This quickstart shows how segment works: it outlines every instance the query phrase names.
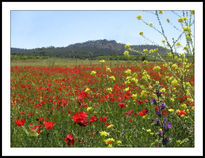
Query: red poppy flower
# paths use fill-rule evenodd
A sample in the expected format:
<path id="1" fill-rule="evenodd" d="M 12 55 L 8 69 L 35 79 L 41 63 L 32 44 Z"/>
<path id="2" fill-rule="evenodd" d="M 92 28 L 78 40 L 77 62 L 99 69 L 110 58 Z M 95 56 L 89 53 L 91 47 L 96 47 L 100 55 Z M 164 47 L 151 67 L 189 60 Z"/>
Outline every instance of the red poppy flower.
<path id="1" fill-rule="evenodd" d="M 97 118 L 94 114 L 90 119 L 90 123 L 98 121 L 97 120 Z"/>
<path id="2" fill-rule="evenodd" d="M 167 110 L 163 110 L 162 113 L 162 115 L 166 115 L 164 116 L 168 115 L 168 111 Z"/>
<path id="3" fill-rule="evenodd" d="M 93 132 L 89 135 L 91 136 L 95 134 L 95 132 Z"/>
<path id="4" fill-rule="evenodd" d="M 66 137 L 65 139 L 64 137 L 64 139 L 68 146 L 70 146 L 72 143 L 74 146 L 75 140 L 74 142 L 73 135 L 72 134 L 68 134 Z"/>
<path id="5" fill-rule="evenodd" d="M 25 112 L 21 112 L 18 114 L 22 115 L 26 113 Z"/>
<path id="6" fill-rule="evenodd" d="M 103 116 L 103 118 L 100 117 L 100 122 L 101 120 L 104 124 L 107 120 L 107 116 Z"/>
<path id="7" fill-rule="evenodd" d="M 37 128 L 38 128 L 37 131 L 38 134 L 40 134 L 40 131 L 41 125 L 37 125 L 29 129 L 31 130 L 31 131 L 36 129 Z"/>
<path id="8" fill-rule="evenodd" d="M 50 121 L 42 123 L 45 125 L 46 129 L 52 129 L 54 124 L 55 124 L 55 122 Z"/>
<path id="9" fill-rule="evenodd" d="M 148 111 L 148 109 L 146 108 L 141 111 L 146 114 Z"/>
<path id="10" fill-rule="evenodd" d="M 23 126 L 25 122 L 26 119 L 21 119 L 17 120 L 14 120 L 14 121 L 17 125 L 18 126 Z"/>
<path id="11" fill-rule="evenodd" d="M 119 103 L 118 105 L 120 108 L 124 108 L 126 104 L 127 103 Z"/>
<path id="12" fill-rule="evenodd" d="M 182 115 L 186 115 L 187 114 L 186 111 L 180 110 L 181 111 L 176 114 L 181 116 Z"/>
<path id="13" fill-rule="evenodd" d="M 144 100 L 144 102 L 148 103 L 149 101 L 148 100 Z"/>
<path id="14" fill-rule="evenodd" d="M 137 103 L 142 104 L 144 102 L 141 100 L 137 100 Z"/>
<path id="15" fill-rule="evenodd" d="M 129 110 L 131 111 L 127 110 L 129 111 L 125 112 L 125 115 L 131 115 L 133 112 L 133 110 Z"/>
<path id="16" fill-rule="evenodd" d="M 159 111 L 159 106 L 155 106 L 155 110 Z"/>
<path id="17" fill-rule="evenodd" d="M 73 122 L 74 123 L 76 123 L 80 125 L 80 126 L 84 126 L 88 125 L 87 116 L 88 116 L 86 112 L 77 112 L 72 116 Z"/>
<path id="18" fill-rule="evenodd" d="M 70 114 L 73 112 L 70 110 L 68 110 L 67 113 Z"/>
<path id="19" fill-rule="evenodd" d="M 137 113 L 141 116 L 144 116 L 146 113 L 147 115 L 148 109 L 147 108 L 143 109 L 141 112 Z"/>
<path id="20" fill-rule="evenodd" d="M 107 123 L 104 125 L 108 126 L 111 124 Z"/>

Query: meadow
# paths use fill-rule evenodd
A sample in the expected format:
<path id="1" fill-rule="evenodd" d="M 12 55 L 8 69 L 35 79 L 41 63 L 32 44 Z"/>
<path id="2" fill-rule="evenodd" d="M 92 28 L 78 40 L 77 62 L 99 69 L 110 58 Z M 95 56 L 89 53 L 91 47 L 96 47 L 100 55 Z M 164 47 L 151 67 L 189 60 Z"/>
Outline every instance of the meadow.
<path id="1" fill-rule="evenodd" d="M 58 58 L 18 60 L 11 60 L 11 83 L 10 90 L 11 94 L 10 98 L 11 104 L 11 147 L 104 147 L 155 147 L 195 147 L 195 124 L 194 81 L 194 60 L 195 54 L 193 29 L 194 21 L 194 10 L 188 11 L 183 11 L 179 14 L 174 11 L 170 11 L 176 15 L 177 21 L 173 23 L 169 18 L 162 18 L 163 10 L 153 12 L 157 19 L 157 23 L 153 23 L 149 21 L 145 21 L 143 15 L 139 14 L 136 18 L 147 26 L 156 31 L 162 36 L 162 42 L 167 51 L 166 59 L 161 56 L 158 48 L 152 49 L 135 50 L 128 44 L 125 45 L 124 56 L 129 60 L 90 60 Z M 171 25 L 176 32 L 177 29 L 176 38 L 172 38 L 172 43 L 166 35 L 162 23 L 162 19 L 167 23 Z M 136 53 L 135 55 L 143 55 L 145 60 L 131 61 L 131 53 Z M 142 31 L 138 34 L 149 42 L 154 43 L 147 34 Z M 147 57 L 153 56 L 159 59 L 155 62 L 150 62 Z"/>
<path id="2" fill-rule="evenodd" d="M 155 63 L 146 61 L 142 62 L 116 61 L 98 61 L 62 59 L 41 59 L 11 62 L 11 147 L 194 147 L 194 102 L 193 98 L 194 94 L 194 64 L 190 62 L 185 62 L 186 58 L 182 56 L 183 61 L 177 60 L 168 63 L 160 62 Z"/>

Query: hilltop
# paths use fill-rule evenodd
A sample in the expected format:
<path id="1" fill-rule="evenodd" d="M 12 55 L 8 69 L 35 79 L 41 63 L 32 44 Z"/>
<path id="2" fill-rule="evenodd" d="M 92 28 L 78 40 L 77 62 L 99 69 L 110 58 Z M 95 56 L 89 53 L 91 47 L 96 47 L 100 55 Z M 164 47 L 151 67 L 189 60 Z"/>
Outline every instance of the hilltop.
<path id="1" fill-rule="evenodd" d="M 11 54 L 14 55 L 29 55 L 40 56 L 59 57 L 68 58 L 72 57 L 81 58 L 89 58 L 101 56 L 117 56 L 122 55 L 125 50 L 124 46 L 126 44 L 118 43 L 114 40 L 109 40 L 103 39 L 105 40 L 92 40 L 81 43 L 77 43 L 69 45 L 65 47 L 53 47 L 55 46 L 46 47 L 31 49 L 11 48 Z M 159 53 L 163 55 L 163 54 L 167 53 L 167 49 L 160 46 L 154 45 L 131 45 L 131 48 L 133 48 L 136 50 L 141 51 L 144 49 L 153 49 L 157 48 L 159 49 Z"/>

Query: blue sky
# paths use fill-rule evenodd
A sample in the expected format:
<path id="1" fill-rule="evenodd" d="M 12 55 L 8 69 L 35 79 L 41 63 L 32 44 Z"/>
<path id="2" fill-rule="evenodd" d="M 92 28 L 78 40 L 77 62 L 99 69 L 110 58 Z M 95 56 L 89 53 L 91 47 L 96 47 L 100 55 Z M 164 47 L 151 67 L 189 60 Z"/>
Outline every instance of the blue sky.
<path id="1" fill-rule="evenodd" d="M 146 22 L 152 22 L 155 27 L 159 28 L 157 18 L 149 11 L 11 11 L 11 47 L 20 48 L 34 48 L 54 46 L 55 47 L 62 47 L 67 46 L 71 44 L 93 40 L 103 39 L 114 40 L 121 43 L 135 45 L 148 44 L 152 44 L 147 41 L 140 36 L 139 32 L 143 31 L 145 36 L 154 41 L 161 46 L 164 38 L 158 33 L 149 27 L 144 24 L 136 18 L 137 15 L 142 14 L 143 18 Z M 177 21 L 178 17 L 174 13 L 170 11 L 165 11 L 160 17 L 166 33 L 170 40 L 173 36 L 176 40 L 180 32 L 176 30 L 166 22 L 166 18 L 168 17 L 172 23 L 176 24 L 176 26 L 179 26 Z"/>

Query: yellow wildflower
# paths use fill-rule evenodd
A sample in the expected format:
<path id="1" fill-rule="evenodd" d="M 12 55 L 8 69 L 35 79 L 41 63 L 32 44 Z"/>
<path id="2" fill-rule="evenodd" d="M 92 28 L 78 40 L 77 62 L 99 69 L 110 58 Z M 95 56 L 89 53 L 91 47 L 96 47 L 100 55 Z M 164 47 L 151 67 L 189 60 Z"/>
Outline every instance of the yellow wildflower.
<path id="1" fill-rule="evenodd" d="M 126 49 L 129 49 L 130 47 L 129 43 L 128 45 L 127 43 L 125 46 Z"/>
<path id="2" fill-rule="evenodd" d="M 137 95 L 138 97 L 137 92 L 136 94 L 132 94 L 132 97 L 133 99 L 137 99 Z"/>
<path id="3" fill-rule="evenodd" d="M 178 42 L 177 41 L 176 46 L 180 46 L 181 44 L 182 43 Z"/>
<path id="4" fill-rule="evenodd" d="M 188 26 L 184 27 L 183 26 L 184 31 L 190 31 L 190 27 Z"/>
<path id="5" fill-rule="evenodd" d="M 90 71 L 92 72 L 89 74 L 94 75 L 96 74 L 96 71 Z"/>
<path id="6" fill-rule="evenodd" d="M 87 107 L 87 111 L 89 111 L 93 109 L 92 107 Z"/>
<path id="7" fill-rule="evenodd" d="M 174 109 L 168 109 L 169 112 L 174 112 Z"/>
<path id="8" fill-rule="evenodd" d="M 101 60 L 98 62 L 102 63 L 105 63 L 105 60 Z"/>
<path id="9" fill-rule="evenodd" d="M 183 23 L 183 18 L 179 18 L 178 21 L 178 22 Z"/>
<path id="10" fill-rule="evenodd" d="M 106 89 L 108 92 L 112 92 L 112 88 L 108 88 Z"/>
<path id="11" fill-rule="evenodd" d="M 129 91 L 129 87 L 128 87 L 124 89 L 125 92 Z"/>
<path id="12" fill-rule="evenodd" d="M 131 70 L 129 69 L 128 69 L 123 73 L 130 75 L 131 74 Z"/>
<path id="13" fill-rule="evenodd" d="M 124 51 L 124 56 L 129 56 L 129 51 Z"/>
<path id="14" fill-rule="evenodd" d="M 115 126 L 113 124 L 109 124 L 111 125 L 107 126 L 108 130 L 109 129 L 113 127 Z"/>
<path id="15" fill-rule="evenodd" d="M 114 81 L 115 80 L 116 80 L 114 76 L 110 76 L 109 78 Z"/>
<path id="16" fill-rule="evenodd" d="M 196 12 L 193 10 L 190 11 L 192 15 L 193 14 Z"/>
<path id="17" fill-rule="evenodd" d="M 139 21 L 140 19 L 141 21 L 142 16 L 140 13 L 137 17 Z"/>
<path id="18" fill-rule="evenodd" d="M 90 92 L 90 88 L 86 88 L 85 90 L 86 94 L 88 92 Z"/>
<path id="19" fill-rule="evenodd" d="M 108 66 L 106 69 L 106 72 L 111 72 L 111 70 Z"/>
<path id="20" fill-rule="evenodd" d="M 145 64 L 149 62 L 146 60 L 143 61 L 144 65 Z"/>
<path id="21" fill-rule="evenodd" d="M 146 53 L 148 52 L 148 49 L 143 49 L 143 52 Z"/>
<path id="22" fill-rule="evenodd" d="M 101 136 L 105 137 L 109 135 L 108 134 L 106 131 L 102 131 L 100 132 L 99 132 Z"/>
<path id="23" fill-rule="evenodd" d="M 160 66 L 156 66 L 152 69 L 157 72 L 162 68 Z"/>
<path id="24" fill-rule="evenodd" d="M 175 79 L 173 80 L 172 80 L 171 84 L 174 86 L 178 85 L 178 81 Z"/>

